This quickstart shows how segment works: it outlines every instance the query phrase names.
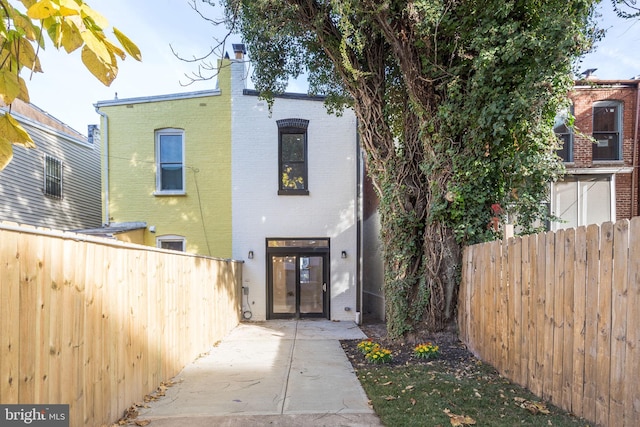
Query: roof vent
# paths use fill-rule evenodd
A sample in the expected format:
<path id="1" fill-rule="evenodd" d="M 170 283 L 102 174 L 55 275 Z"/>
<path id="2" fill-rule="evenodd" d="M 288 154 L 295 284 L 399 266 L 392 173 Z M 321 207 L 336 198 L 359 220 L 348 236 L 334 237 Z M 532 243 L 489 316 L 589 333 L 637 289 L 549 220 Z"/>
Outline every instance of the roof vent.
<path id="1" fill-rule="evenodd" d="M 580 75 L 583 79 L 590 80 L 596 80 L 597 78 L 594 73 L 598 69 L 596 68 L 590 68 L 581 73 Z"/>

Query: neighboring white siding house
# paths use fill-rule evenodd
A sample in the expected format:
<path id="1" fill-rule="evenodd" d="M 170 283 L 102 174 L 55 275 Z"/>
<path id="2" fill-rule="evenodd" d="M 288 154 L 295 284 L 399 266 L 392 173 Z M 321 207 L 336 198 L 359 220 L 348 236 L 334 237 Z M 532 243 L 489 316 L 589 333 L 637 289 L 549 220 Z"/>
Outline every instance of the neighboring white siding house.
<path id="1" fill-rule="evenodd" d="M 266 102 L 258 98 L 257 93 L 245 89 L 245 71 L 243 62 L 237 61 L 232 64 L 232 166 L 233 258 L 246 260 L 243 270 L 244 287 L 243 310 L 245 319 L 260 320 L 276 318 L 321 317 L 336 320 L 359 320 L 360 303 L 359 232 L 360 205 L 359 194 L 361 167 L 355 114 L 349 110 L 339 117 L 327 113 L 321 98 L 290 94 L 277 97 L 271 112 Z"/>
<path id="2" fill-rule="evenodd" d="M 99 137 L 88 139 L 31 104 L 26 104 L 16 99 L 12 107 L 12 116 L 22 124 L 37 146 L 34 150 L 17 146 L 13 147 L 14 157 L 7 167 L 0 171 L 0 221 L 8 221 L 37 226 L 65 230 L 98 227 L 101 223 L 100 154 Z M 0 114 L 4 114 L 8 107 L 0 106 Z"/>

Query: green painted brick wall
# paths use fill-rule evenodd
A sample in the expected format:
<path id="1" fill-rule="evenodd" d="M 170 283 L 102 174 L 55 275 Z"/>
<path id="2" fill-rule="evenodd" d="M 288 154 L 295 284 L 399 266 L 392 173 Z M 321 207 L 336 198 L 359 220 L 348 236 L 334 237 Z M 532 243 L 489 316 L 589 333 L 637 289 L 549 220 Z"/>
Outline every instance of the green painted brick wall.
<path id="1" fill-rule="evenodd" d="M 220 95 L 101 107 L 101 111 L 108 115 L 109 163 L 109 222 L 143 221 L 156 228 L 156 233 L 145 232 L 144 244 L 151 246 L 156 246 L 156 237 L 164 235 L 177 235 L 186 237 L 186 251 L 216 257 L 230 258 L 232 249 L 231 196 L 231 113 L 230 80 L 228 68 L 222 68 L 219 78 Z M 186 196 L 156 196 L 155 131 L 164 128 L 184 129 L 185 157 L 185 180 Z M 105 191 L 104 166 L 103 161 L 103 200 Z"/>

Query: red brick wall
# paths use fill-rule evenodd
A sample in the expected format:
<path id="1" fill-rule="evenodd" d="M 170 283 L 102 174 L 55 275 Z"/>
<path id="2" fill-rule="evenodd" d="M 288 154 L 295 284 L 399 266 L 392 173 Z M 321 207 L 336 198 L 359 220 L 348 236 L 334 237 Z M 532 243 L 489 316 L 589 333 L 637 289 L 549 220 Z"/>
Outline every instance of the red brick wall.
<path id="1" fill-rule="evenodd" d="M 638 134 L 634 131 L 636 124 L 636 114 L 638 90 L 637 84 L 592 86 L 577 86 L 570 95 L 574 108 L 575 123 L 573 163 L 566 163 L 568 172 L 573 168 L 593 168 L 595 173 L 598 167 L 615 168 L 633 167 L 633 158 L 634 138 Z M 598 101 L 621 101 L 623 118 L 622 128 L 623 148 L 623 159 L 619 161 L 599 161 L 594 163 L 592 159 L 592 142 L 588 139 L 592 134 L 593 110 L 593 104 Z M 631 218 L 633 206 L 638 206 L 638 186 L 636 181 L 635 193 L 632 201 L 632 173 L 617 173 L 616 178 L 616 219 Z"/>

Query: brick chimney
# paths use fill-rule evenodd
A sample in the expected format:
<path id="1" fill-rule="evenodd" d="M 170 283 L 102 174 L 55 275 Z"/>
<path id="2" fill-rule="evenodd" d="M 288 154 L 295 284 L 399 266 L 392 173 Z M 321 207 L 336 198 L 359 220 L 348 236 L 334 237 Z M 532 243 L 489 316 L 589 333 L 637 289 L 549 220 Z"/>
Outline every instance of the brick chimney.
<path id="1" fill-rule="evenodd" d="M 243 44 L 232 44 L 232 47 L 235 54 L 235 59 L 238 60 L 243 60 L 246 53 L 245 45 Z"/>

